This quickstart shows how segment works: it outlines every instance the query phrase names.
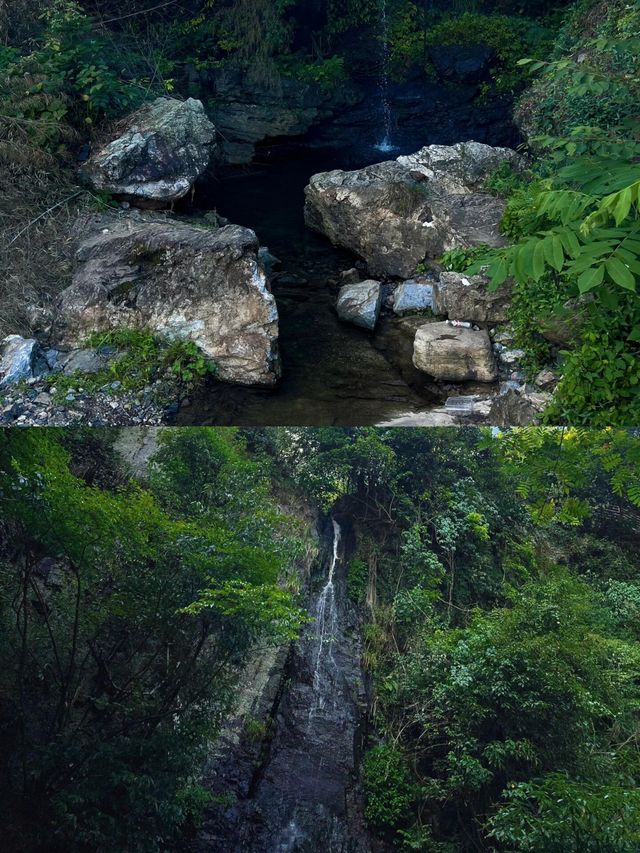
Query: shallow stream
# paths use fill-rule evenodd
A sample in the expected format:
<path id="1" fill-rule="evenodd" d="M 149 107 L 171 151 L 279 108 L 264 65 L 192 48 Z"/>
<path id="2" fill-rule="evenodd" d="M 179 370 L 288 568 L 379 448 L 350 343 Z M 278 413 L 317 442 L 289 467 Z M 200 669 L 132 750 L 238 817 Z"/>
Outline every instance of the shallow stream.
<path id="1" fill-rule="evenodd" d="M 341 272 L 354 266 L 358 259 L 304 227 L 304 189 L 313 174 L 334 169 L 355 169 L 418 150 L 423 144 L 447 143 L 474 138 L 494 144 L 504 144 L 505 125 L 469 127 L 469 116 L 474 114 L 467 103 L 460 107 L 466 119 L 456 130 L 455 111 L 430 117 L 416 123 L 415 107 L 407 108 L 412 120 L 406 128 L 394 126 L 393 151 L 380 151 L 380 123 L 375 110 L 362 113 L 334 123 L 334 138 L 343 140 L 340 148 L 328 145 L 329 130 L 326 125 L 304 141 L 276 140 L 260 147 L 251 166 L 227 168 L 207 183 L 199 185 L 195 202 L 200 213 L 215 210 L 231 222 L 254 229 L 262 245 L 280 260 L 271 283 L 280 314 L 280 348 L 283 377 L 275 392 L 210 382 L 175 418 L 180 425 L 206 424 L 251 426 L 264 425 L 361 425 L 386 424 L 400 418 L 426 416 L 457 389 L 442 388 L 412 368 L 410 336 L 403 332 L 403 321 L 384 314 L 374 334 L 339 321 L 335 308 Z"/>

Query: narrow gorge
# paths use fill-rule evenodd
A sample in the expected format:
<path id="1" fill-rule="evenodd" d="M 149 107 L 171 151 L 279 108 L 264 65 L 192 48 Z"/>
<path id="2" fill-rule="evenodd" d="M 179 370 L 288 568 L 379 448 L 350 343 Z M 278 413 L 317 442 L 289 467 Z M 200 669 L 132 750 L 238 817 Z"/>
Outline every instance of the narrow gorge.
<path id="1" fill-rule="evenodd" d="M 361 616 L 346 595 L 346 565 L 353 538 L 344 539 L 340 522 L 319 517 L 316 521 L 320 552 L 310 567 L 306 595 L 311 622 L 290 650 L 280 650 L 260 661 L 258 678 L 253 660 L 241 676 L 237 700 L 238 716 L 232 716 L 221 736 L 221 745 L 206 764 L 205 779 L 223 803 L 207 808 L 197 840 L 186 849 L 195 853 L 209 853 L 214 850 L 235 850 L 250 853 L 312 853 L 323 848 L 330 853 L 367 853 L 371 849 L 363 811 L 364 803 L 358 767 L 366 739 L 368 705 L 362 666 Z"/>
<path id="2" fill-rule="evenodd" d="M 488 429 L 169 428 L 114 430 L 1 430 L 0 447 L 0 847 L 13 853 L 311 853 L 541 853 L 589 850 L 636 853 L 640 822 L 638 685 L 640 583 L 640 441 L 633 431 L 527 428 L 504 432 Z"/>

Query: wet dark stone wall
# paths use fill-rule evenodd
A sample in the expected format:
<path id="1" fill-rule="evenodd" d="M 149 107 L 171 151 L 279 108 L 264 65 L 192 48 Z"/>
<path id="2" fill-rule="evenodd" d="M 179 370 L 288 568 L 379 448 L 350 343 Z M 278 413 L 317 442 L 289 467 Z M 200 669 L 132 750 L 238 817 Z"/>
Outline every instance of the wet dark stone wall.
<path id="1" fill-rule="evenodd" d="M 316 617 L 290 651 L 280 650 L 265 662 L 269 673 L 257 678 L 260 696 L 252 698 L 253 713 L 262 714 L 263 735 L 258 738 L 242 733 L 236 738 L 227 734 L 225 743 L 215 745 L 203 781 L 214 792 L 217 802 L 208 809 L 202 830 L 187 849 L 192 853 L 227 851 L 254 853 L 368 853 L 371 847 L 363 815 L 362 793 L 358 784 L 358 764 L 365 733 L 367 699 L 362 669 L 359 616 L 346 596 L 346 566 L 351 544 L 349 525 L 345 519 L 330 580 L 334 535 L 331 521 L 324 519 L 320 525 L 322 548 L 308 584 L 308 609 Z"/>

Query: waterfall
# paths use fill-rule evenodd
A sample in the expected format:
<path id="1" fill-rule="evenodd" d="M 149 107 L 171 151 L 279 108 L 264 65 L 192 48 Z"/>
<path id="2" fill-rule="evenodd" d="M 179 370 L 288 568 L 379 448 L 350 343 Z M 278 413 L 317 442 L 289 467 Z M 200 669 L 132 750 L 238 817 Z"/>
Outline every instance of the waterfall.
<path id="1" fill-rule="evenodd" d="M 313 678 L 314 702 L 309 713 L 310 722 L 316 711 L 324 709 L 326 695 L 330 690 L 335 662 L 333 655 L 333 647 L 338 629 L 338 614 L 334 581 L 335 570 L 338 559 L 338 552 L 341 536 L 341 527 L 333 518 L 333 549 L 329 568 L 327 581 L 320 594 L 315 611 L 315 662 Z"/>
<path id="2" fill-rule="evenodd" d="M 390 52 L 389 45 L 389 36 L 387 10 L 387 0 L 379 0 L 382 31 L 382 61 L 379 84 L 382 113 L 383 130 L 384 134 L 383 139 L 375 145 L 376 150 L 384 153 L 393 151 L 395 147 L 391 141 L 392 123 L 391 105 L 389 98 L 389 80 L 388 76 Z"/>

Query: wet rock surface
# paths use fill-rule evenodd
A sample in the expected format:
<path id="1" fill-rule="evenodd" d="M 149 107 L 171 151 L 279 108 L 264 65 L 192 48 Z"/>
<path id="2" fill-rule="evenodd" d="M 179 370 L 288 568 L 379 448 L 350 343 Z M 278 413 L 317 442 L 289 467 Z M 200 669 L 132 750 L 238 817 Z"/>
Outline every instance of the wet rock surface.
<path id="1" fill-rule="evenodd" d="M 126 125 L 122 135 L 97 151 L 83 168 L 84 175 L 93 187 L 142 206 L 165 206 L 185 196 L 208 165 L 215 150 L 216 131 L 206 114 L 201 102 L 191 98 L 184 102 L 169 98 L 158 98 L 124 121 Z"/>
<path id="2" fill-rule="evenodd" d="M 231 225 L 215 229 L 199 227 L 158 214 L 127 212 L 91 216 L 76 225 L 79 236 L 73 284 L 61 294 L 58 307 L 57 334 L 62 343 L 74 346 L 91 332 L 125 328 L 132 329 L 146 328 L 164 337 L 193 341 L 217 366 L 220 380 L 244 384 L 274 386 L 279 376 L 277 308 L 258 257 L 259 245 L 255 234 L 249 229 Z"/>
<path id="3" fill-rule="evenodd" d="M 362 814 L 361 796 L 356 780 L 366 694 L 360 663 L 359 620 L 346 599 L 345 555 L 338 526 L 336 533 L 326 521 L 320 530 L 324 546 L 310 581 L 308 606 L 315 619 L 287 656 L 281 651 L 269 652 L 253 663 L 253 690 L 242 690 L 242 710 L 214 750 L 205 770 L 205 781 L 213 792 L 226 792 L 229 801 L 208 809 L 202 831 L 188 848 L 193 853 L 215 850 L 230 850 L 246 853 L 316 853 L 319 849 L 337 853 L 368 853 L 370 845 Z M 243 735 L 240 719 L 262 720 L 268 733 L 252 745 Z"/>

